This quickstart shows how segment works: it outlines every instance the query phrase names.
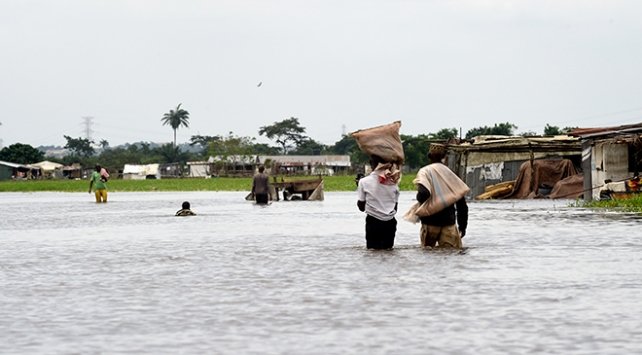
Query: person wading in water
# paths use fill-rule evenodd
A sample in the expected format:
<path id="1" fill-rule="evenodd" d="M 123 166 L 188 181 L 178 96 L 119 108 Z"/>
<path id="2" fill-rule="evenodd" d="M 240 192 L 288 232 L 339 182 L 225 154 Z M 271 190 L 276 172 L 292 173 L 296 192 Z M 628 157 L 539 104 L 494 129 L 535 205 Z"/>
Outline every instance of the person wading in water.
<path id="1" fill-rule="evenodd" d="M 100 165 L 96 165 L 95 170 L 90 177 L 89 190 L 88 192 L 91 193 L 93 187 L 95 194 L 96 203 L 107 203 L 107 196 L 106 177 L 100 174 L 102 169 Z"/>
<path id="2" fill-rule="evenodd" d="M 265 168 L 261 165 L 258 169 L 258 173 L 254 176 L 253 180 L 252 191 L 251 191 L 254 197 L 257 204 L 267 204 L 268 202 L 269 193 L 268 176 L 264 172 Z"/>
<path id="3" fill-rule="evenodd" d="M 357 189 L 358 197 L 357 205 L 359 210 L 367 214 L 365 227 L 366 231 L 366 245 L 368 249 L 390 249 L 393 247 L 397 223 L 395 216 L 397 211 L 399 195 L 400 195 L 398 184 L 400 176 L 400 172 L 393 168 L 394 164 L 384 162 L 380 157 L 372 155 L 370 161 L 373 172 L 359 180 Z"/>
<path id="4" fill-rule="evenodd" d="M 463 248 L 462 239 L 465 235 L 468 224 L 468 207 L 464 196 L 469 190 L 468 186 L 443 163 L 446 153 L 446 146 L 432 143 L 430 147 L 428 156 L 430 164 L 420 169 L 414 181 L 418 191 L 416 196 L 417 202 L 405 215 L 405 219 L 415 222 L 417 218 L 421 221 L 420 240 L 422 247 L 442 247 Z"/>

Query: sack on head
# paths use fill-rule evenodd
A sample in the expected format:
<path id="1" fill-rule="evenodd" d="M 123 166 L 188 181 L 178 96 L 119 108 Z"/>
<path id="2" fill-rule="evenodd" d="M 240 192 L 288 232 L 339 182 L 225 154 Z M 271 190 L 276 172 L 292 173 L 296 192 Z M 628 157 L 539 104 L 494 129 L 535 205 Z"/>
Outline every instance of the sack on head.
<path id="1" fill-rule="evenodd" d="M 395 162 L 401 165 L 404 160 L 404 154 L 399 131 L 401 125 L 401 121 L 396 121 L 390 124 L 359 130 L 349 134 L 356 140 L 359 147 L 363 152 L 370 156 L 375 155 L 380 157 L 387 162 Z"/>

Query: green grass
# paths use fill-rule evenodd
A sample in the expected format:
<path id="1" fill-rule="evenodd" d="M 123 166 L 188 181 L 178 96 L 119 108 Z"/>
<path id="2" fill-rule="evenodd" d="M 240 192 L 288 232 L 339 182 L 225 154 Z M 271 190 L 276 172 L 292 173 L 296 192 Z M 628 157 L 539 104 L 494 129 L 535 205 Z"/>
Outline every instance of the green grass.
<path id="1" fill-rule="evenodd" d="M 252 184 L 252 178 L 213 178 L 209 179 L 195 178 L 180 179 L 140 180 L 110 180 L 107 185 L 109 191 L 116 192 L 177 191 L 250 191 Z M 45 191 L 68 192 L 84 192 L 88 190 L 89 180 L 25 180 L 23 181 L 0 181 L 0 192 L 32 192 Z M 328 176 L 324 178 L 324 191 L 354 191 L 356 187 L 353 175 L 345 176 Z M 402 176 L 400 190 L 415 190 L 412 181 L 415 176 L 414 172 Z M 313 177 L 295 177 L 287 179 L 308 179 Z"/>
<path id="2" fill-rule="evenodd" d="M 642 195 L 629 199 L 613 200 L 592 201 L 582 202 L 579 205 L 582 207 L 610 210 L 617 211 L 642 213 Z"/>

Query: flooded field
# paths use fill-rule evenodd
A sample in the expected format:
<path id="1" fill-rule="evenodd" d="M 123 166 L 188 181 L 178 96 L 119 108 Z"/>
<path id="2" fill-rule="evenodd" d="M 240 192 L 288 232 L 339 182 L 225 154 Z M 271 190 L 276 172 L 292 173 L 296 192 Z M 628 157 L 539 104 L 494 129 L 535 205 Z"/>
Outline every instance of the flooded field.
<path id="1" fill-rule="evenodd" d="M 600 212 L 568 207 L 570 201 L 509 201 L 470 203 L 470 224 L 463 252 L 422 250 L 418 246 L 418 226 L 400 220 L 394 251 L 366 251 L 363 215 L 356 209 L 356 193 L 327 193 L 324 202 L 290 201 L 259 207 L 243 200 L 244 193 L 191 192 L 187 193 L 110 193 L 110 202 L 99 206 L 88 193 L 0 193 L 0 353 L 150 353 L 292 354 L 563 353 L 642 353 L 642 220 L 638 216 Z M 184 199 L 190 201 L 196 217 L 172 217 Z M 412 204 L 413 194 L 405 191 L 399 204 L 402 213 Z"/>

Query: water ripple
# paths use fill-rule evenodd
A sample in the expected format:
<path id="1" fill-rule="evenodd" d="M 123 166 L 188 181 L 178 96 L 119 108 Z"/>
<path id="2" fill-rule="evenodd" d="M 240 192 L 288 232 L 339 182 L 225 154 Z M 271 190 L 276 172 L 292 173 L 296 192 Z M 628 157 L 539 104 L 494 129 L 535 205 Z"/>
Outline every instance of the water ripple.
<path id="1" fill-rule="evenodd" d="M 571 201 L 498 201 L 470 203 L 470 224 L 463 251 L 419 249 L 418 226 L 400 220 L 394 251 L 367 251 L 364 246 L 364 216 L 356 210 L 354 193 L 327 193 L 324 202 L 279 202 L 263 209 L 243 200 L 243 193 L 112 193 L 108 205 L 93 204 L 87 194 L 50 193 L 34 194 L 0 194 L 0 342 L 0 353 L 130 353 L 329 354 L 333 353 L 412 354 L 439 353 L 465 354 L 524 353 L 641 353 L 642 306 L 639 295 L 642 290 L 640 216 L 605 212 L 568 207 Z M 176 219 L 173 214 L 183 200 L 189 200 L 198 216 Z M 412 193 L 402 193 L 400 212 L 411 206 Z"/>

